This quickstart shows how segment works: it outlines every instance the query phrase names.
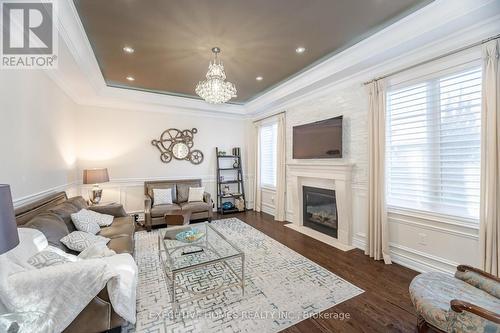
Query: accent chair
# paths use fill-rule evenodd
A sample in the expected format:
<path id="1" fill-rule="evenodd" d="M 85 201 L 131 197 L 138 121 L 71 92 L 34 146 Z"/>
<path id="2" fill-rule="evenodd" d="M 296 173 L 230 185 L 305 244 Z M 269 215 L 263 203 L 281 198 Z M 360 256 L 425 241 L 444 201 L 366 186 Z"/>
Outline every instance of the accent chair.
<path id="1" fill-rule="evenodd" d="M 431 272 L 418 275 L 412 281 L 409 288 L 410 296 L 418 316 L 417 330 L 421 333 L 426 332 L 475 332 L 500 333 L 500 278 L 473 267 L 463 265 L 459 265 L 454 276 L 436 272 Z"/>

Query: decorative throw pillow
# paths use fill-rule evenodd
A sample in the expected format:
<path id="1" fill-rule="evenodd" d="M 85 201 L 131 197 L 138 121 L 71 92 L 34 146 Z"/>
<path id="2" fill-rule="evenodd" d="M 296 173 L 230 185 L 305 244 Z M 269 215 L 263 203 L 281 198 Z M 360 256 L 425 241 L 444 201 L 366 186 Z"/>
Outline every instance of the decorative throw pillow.
<path id="1" fill-rule="evenodd" d="M 100 227 L 95 219 L 95 215 L 88 210 L 83 209 L 76 213 L 71 214 L 71 218 L 77 230 L 82 231 L 96 235 L 100 231 Z"/>
<path id="2" fill-rule="evenodd" d="M 41 251 L 28 259 L 28 264 L 29 264 L 37 268 L 40 268 L 50 266 L 59 265 L 64 263 L 69 262 L 69 260 L 62 256 L 58 254 L 51 251 Z"/>
<path id="3" fill-rule="evenodd" d="M 204 189 L 204 187 L 190 187 L 189 189 L 188 202 L 198 202 L 203 201 Z"/>
<path id="4" fill-rule="evenodd" d="M 166 204 L 172 204 L 172 190 L 170 189 L 153 189 L 153 200 L 154 206 Z"/>
<path id="5" fill-rule="evenodd" d="M 0 263 L 0 275 L 6 274 L 5 276 L 28 269 L 33 269 L 33 267 L 27 263 L 28 259 L 39 252 L 47 248 L 48 244 L 47 240 L 43 233 L 35 229 L 27 228 L 18 228 L 19 244 L 11 250 L 0 256 L 2 261 L 5 260 L 11 264 L 5 267 Z"/>
<path id="6" fill-rule="evenodd" d="M 105 227 L 109 226 L 113 223 L 114 217 L 113 215 L 106 214 L 97 212 L 92 210 L 87 210 L 87 214 L 92 217 L 95 222 L 101 227 Z"/>
<path id="7" fill-rule="evenodd" d="M 188 201 L 189 193 L 189 187 L 196 184 L 189 185 L 191 184 L 179 183 L 176 185 L 177 191 L 177 202 L 180 203 L 186 202 Z"/>
<path id="8" fill-rule="evenodd" d="M 45 250 L 45 251 L 49 251 L 57 254 L 63 257 L 68 261 L 71 262 L 75 262 L 80 260 L 76 255 L 69 253 L 68 253 L 64 251 L 59 248 L 49 245 Z"/>
<path id="9" fill-rule="evenodd" d="M 81 231 L 75 231 L 62 238 L 61 241 L 64 244 L 70 249 L 74 251 L 81 252 L 83 251 L 92 245 L 98 243 L 102 243 L 107 244 L 111 239 L 101 236 L 95 235 Z"/>

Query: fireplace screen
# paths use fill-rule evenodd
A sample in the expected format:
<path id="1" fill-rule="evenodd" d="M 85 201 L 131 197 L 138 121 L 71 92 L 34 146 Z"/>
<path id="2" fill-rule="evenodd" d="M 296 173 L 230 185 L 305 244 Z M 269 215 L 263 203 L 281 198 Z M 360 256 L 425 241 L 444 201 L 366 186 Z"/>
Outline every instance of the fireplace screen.
<path id="1" fill-rule="evenodd" d="M 333 237 L 337 238 L 338 218 L 336 202 L 335 191 L 313 187 L 303 186 L 303 225 Z"/>

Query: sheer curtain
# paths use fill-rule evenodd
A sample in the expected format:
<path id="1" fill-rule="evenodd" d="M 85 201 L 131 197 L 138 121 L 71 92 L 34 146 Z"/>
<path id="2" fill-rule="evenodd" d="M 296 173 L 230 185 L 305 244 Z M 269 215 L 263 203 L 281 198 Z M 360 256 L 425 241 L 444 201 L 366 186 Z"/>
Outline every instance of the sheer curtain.
<path id="1" fill-rule="evenodd" d="M 391 264 L 391 259 L 389 253 L 388 238 L 388 227 L 385 194 L 385 125 L 386 99 L 385 80 L 377 80 L 368 84 L 369 104 L 369 183 L 369 205 L 367 239 L 365 254 L 377 260 L 383 259 L 386 264 Z"/>
<path id="2" fill-rule="evenodd" d="M 285 113 L 282 113 L 277 116 L 277 145 L 276 149 L 277 155 L 276 178 L 275 212 L 275 220 L 280 221 L 286 221 L 285 204 L 286 182 L 286 158 L 285 149 L 286 145 L 285 128 Z"/>
<path id="3" fill-rule="evenodd" d="M 500 249 L 499 245 L 500 239 L 500 152 L 500 81 L 499 58 L 499 40 L 497 39 L 483 45 L 483 90 L 481 148 L 481 193 L 480 216 L 480 248 L 482 269 L 494 275 L 500 276 Z"/>

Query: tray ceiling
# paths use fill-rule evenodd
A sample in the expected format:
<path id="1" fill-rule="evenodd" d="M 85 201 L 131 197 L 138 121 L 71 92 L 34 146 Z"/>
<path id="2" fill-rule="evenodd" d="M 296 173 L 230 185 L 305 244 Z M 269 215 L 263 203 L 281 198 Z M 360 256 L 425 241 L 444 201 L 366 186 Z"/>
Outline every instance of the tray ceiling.
<path id="1" fill-rule="evenodd" d="M 224 63 L 228 80 L 235 83 L 239 96 L 231 102 L 244 103 L 322 59 L 355 43 L 404 16 L 431 2 L 430 0 L 283 0 L 151 0 L 147 1 L 131 0 L 75 0 L 75 4 L 107 85 L 192 97 L 196 97 L 194 91 L 196 84 L 204 78 L 211 56 L 211 47 L 218 46 L 222 49 L 221 58 Z M 124 46 L 132 47 L 135 51 L 130 54 L 123 51 Z M 304 47 L 306 52 L 299 54 L 294 51 L 299 47 Z M 126 76 L 131 76 L 136 80 L 128 81 Z M 263 77 L 261 81 L 255 79 L 259 76 Z"/>

